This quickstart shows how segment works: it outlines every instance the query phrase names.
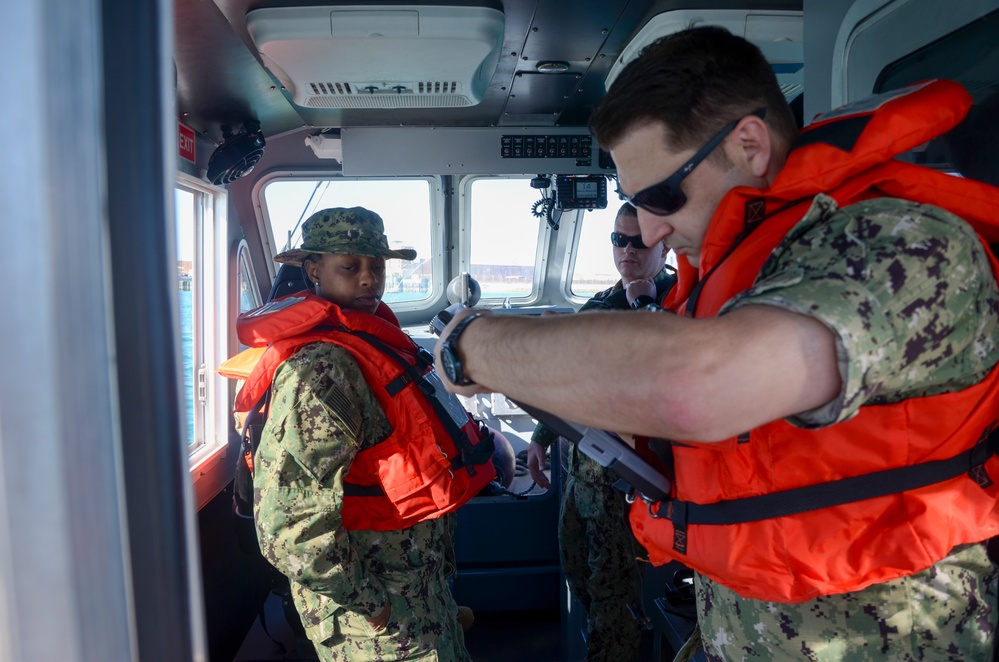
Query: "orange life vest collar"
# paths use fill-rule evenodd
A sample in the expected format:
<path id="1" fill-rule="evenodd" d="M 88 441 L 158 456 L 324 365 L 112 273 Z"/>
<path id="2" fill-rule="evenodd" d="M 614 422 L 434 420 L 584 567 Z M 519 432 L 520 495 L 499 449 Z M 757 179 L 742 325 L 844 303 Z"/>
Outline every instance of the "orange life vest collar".
<path id="1" fill-rule="evenodd" d="M 248 412 L 269 388 L 275 370 L 279 364 L 304 345 L 325 339 L 325 329 L 355 330 L 369 333 L 379 337 L 398 350 L 404 352 L 416 352 L 415 343 L 401 329 L 397 319 L 388 306 L 381 302 L 374 315 L 342 308 L 323 298 L 303 291 L 276 299 L 258 308 L 238 316 L 236 324 L 237 336 L 241 343 L 250 347 L 265 347 L 284 340 L 295 339 L 288 346 L 295 347 L 294 351 L 278 360 L 277 352 L 266 351 L 251 372 L 236 398 L 233 409 L 237 412 Z"/>
<path id="2" fill-rule="evenodd" d="M 791 603 L 854 590 L 924 570 L 947 555 L 954 546 L 999 535 L 999 488 L 990 477 L 999 476 L 999 460 L 987 445 L 999 411 L 999 367 L 977 384 L 961 391 L 862 408 L 853 419 L 821 430 L 803 430 L 777 420 L 721 444 L 673 444 L 676 477 L 672 501 L 650 507 L 638 504 L 631 511 L 632 527 L 656 564 L 676 559 L 749 598 Z M 879 196 L 899 197 L 946 208 L 970 222 L 985 239 L 997 236 L 993 210 L 999 208 L 999 189 L 890 159 L 896 153 L 930 139 L 958 123 L 971 102 L 966 92 L 954 83 L 938 81 L 909 88 L 857 111 L 846 109 L 807 130 L 769 190 L 735 189 L 725 197 L 710 224 L 701 255 L 700 279 L 685 307 L 688 315 L 714 317 L 729 299 L 752 285 L 764 261 L 806 211 L 814 195 L 824 191 L 842 206 Z M 833 498 L 834 505 L 776 515 L 773 507 L 759 519 L 719 524 L 687 512 L 704 508 L 716 515 L 725 508 L 781 498 L 781 494 L 808 494 L 849 489 L 850 481 L 889 471 L 897 491 L 856 501 Z M 948 478 L 909 489 L 899 476 L 937 463 L 967 462 Z M 994 273 L 999 273 L 999 265 L 989 253 Z"/>
<path id="3" fill-rule="evenodd" d="M 972 98 L 959 83 L 938 79 L 876 96 L 818 117 L 799 137 L 772 186 L 765 190 L 742 187 L 731 190 L 717 207 L 702 244 L 697 272 L 682 257 L 677 292 L 691 293 L 704 279 L 722 279 L 717 272 L 733 247 L 746 245 L 756 257 L 754 263 L 741 265 L 752 280 L 771 251 L 804 214 L 816 194 L 826 193 L 841 206 L 880 196 L 915 200 L 945 208 L 973 224 L 987 242 L 999 243 L 999 225 L 995 221 L 995 188 L 983 183 L 957 178 L 931 169 L 893 160 L 894 156 L 937 137 L 957 125 L 971 106 Z M 713 315 L 727 300 L 706 299 L 703 291 L 692 297 L 698 309 Z M 728 291 L 732 288 L 722 287 L 715 291 Z"/>
<path id="4" fill-rule="evenodd" d="M 283 297 L 237 319 L 237 333 L 242 343 L 253 346 L 269 345 L 237 396 L 236 411 L 250 411 L 267 393 L 277 367 L 304 346 L 317 341 L 333 343 L 351 352 L 393 428 L 389 437 L 356 454 L 344 479 L 345 493 L 341 516 L 347 530 L 396 530 L 455 511 L 495 478 L 491 434 L 472 419 L 452 394 L 447 394 L 433 372 L 429 355 L 384 314 L 378 316 L 342 309 L 319 296 L 301 293 Z"/>

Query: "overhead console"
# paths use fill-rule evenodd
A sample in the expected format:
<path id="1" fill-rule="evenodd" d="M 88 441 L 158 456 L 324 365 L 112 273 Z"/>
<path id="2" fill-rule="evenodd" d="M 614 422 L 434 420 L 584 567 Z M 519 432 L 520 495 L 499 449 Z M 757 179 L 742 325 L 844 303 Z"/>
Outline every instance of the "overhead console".
<path id="1" fill-rule="evenodd" d="M 525 174 L 541 172 L 580 175 L 606 173 L 609 160 L 600 158 L 595 142 L 585 128 L 572 127 L 527 128 L 513 131 L 510 127 L 356 127 L 341 129 L 340 136 L 344 176 L 355 176 L 450 174 Z"/>
<path id="2" fill-rule="evenodd" d="M 471 6 L 361 5 L 269 7 L 250 10 L 246 16 L 247 29 L 266 67 L 288 90 L 294 103 L 305 108 L 434 108 L 474 106 L 481 101 L 499 61 L 504 31 L 504 15 L 498 9 Z"/>

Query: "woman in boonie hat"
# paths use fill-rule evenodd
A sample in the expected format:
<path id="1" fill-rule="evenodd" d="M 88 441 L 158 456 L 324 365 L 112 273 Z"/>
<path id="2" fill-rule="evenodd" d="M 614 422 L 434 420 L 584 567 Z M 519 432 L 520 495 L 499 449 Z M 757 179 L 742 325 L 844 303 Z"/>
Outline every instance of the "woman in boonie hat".
<path id="1" fill-rule="evenodd" d="M 356 485 L 386 485 L 362 472 L 372 456 L 364 451 L 384 452 L 386 464 L 402 465 L 397 430 L 410 431 L 414 445 L 430 421 L 383 408 L 376 394 L 388 389 L 379 379 L 393 379 L 375 370 L 366 353 L 380 354 L 373 344 L 362 354 L 353 354 L 334 340 L 309 340 L 277 366 L 271 378 L 269 412 L 255 456 L 253 476 L 255 521 L 262 554 L 291 580 L 295 604 L 320 660 L 391 660 L 427 657 L 448 662 L 469 662 L 458 610 L 446 581 L 453 568 L 453 510 L 443 510 L 419 521 L 394 524 L 370 519 L 380 506 L 368 499 L 384 499 L 386 494 L 355 494 Z M 275 261 L 302 267 L 316 294 L 341 308 L 322 323 L 334 331 L 365 332 L 396 350 L 416 356 L 419 348 L 400 329 L 392 312 L 380 301 L 385 289 L 385 259 L 414 260 L 415 250 L 390 250 L 380 215 L 361 207 L 324 209 L 315 213 L 303 224 L 301 247 L 278 254 Z M 297 294 L 275 300 L 272 314 L 281 314 L 314 298 Z M 399 390 L 398 399 L 412 397 L 407 389 Z"/>
<path id="2" fill-rule="evenodd" d="M 382 220 L 378 214 L 361 207 L 324 209 L 307 218 L 302 229 L 303 242 L 300 248 L 283 252 L 274 258 L 277 262 L 301 266 L 309 280 L 314 283 L 315 293 L 344 308 L 372 313 L 378 308 L 385 286 L 385 258 L 413 260 L 417 253 L 411 249 L 393 250 L 389 248 Z"/>

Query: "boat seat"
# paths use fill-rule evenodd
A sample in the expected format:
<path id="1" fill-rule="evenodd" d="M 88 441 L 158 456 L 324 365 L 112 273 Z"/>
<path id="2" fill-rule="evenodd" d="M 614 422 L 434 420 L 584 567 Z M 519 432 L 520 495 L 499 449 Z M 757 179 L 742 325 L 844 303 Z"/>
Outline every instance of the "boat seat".
<path id="1" fill-rule="evenodd" d="M 280 297 L 307 289 L 310 285 L 306 282 L 304 273 L 302 267 L 282 263 L 273 282 L 271 290 L 267 298 L 268 302 Z"/>

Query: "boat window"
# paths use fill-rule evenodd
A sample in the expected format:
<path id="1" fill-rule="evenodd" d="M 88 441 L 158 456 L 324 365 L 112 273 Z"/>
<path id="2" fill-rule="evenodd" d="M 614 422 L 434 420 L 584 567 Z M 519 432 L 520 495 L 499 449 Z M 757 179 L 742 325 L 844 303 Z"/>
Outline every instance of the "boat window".
<path id="1" fill-rule="evenodd" d="M 260 293 L 257 287 L 257 282 L 248 246 L 246 240 L 241 240 L 236 246 L 234 263 L 235 269 L 235 276 L 233 280 L 237 289 L 234 299 L 237 305 L 237 309 L 232 316 L 233 320 L 239 314 L 255 309 L 263 304 Z M 239 352 L 248 347 L 239 343 Z"/>
<path id="2" fill-rule="evenodd" d="M 619 205 L 616 200 L 609 203 L 606 209 L 588 211 L 580 214 L 576 225 L 577 229 L 574 256 L 570 264 L 571 274 L 569 293 L 574 298 L 588 299 L 594 294 L 611 286 L 620 278 L 614 263 L 610 238 Z"/>
<path id="3" fill-rule="evenodd" d="M 954 80 L 962 84 L 972 95 L 977 106 L 994 91 L 998 82 L 999 46 L 995 38 L 999 17 L 994 0 L 970 0 L 944 5 L 926 1 L 888 2 L 874 11 L 857 1 L 845 14 L 831 53 L 830 101 L 827 107 L 813 107 L 809 116 L 846 104 L 868 99 L 871 94 L 892 91 L 911 83 L 938 78 Z M 928 164 L 938 168 L 939 163 L 929 160 Z"/>
<path id="4" fill-rule="evenodd" d="M 360 206 L 375 212 L 382 217 L 390 247 L 394 249 L 411 248 L 416 250 L 417 258 L 412 262 L 392 259 L 386 261 L 386 290 L 383 298 L 397 311 L 418 309 L 422 302 L 437 296 L 443 286 L 440 259 L 433 258 L 441 249 L 432 243 L 434 211 L 438 203 L 435 192 L 440 190 L 436 180 L 429 178 L 369 180 L 330 178 L 326 179 L 278 179 L 267 183 L 263 190 L 269 232 L 277 253 L 301 245 L 301 225 L 316 211 L 327 208 Z"/>
<path id="5" fill-rule="evenodd" d="M 933 78 L 945 78 L 958 81 L 971 93 L 977 104 L 999 88 L 999 42 L 995 39 L 999 26 L 999 11 L 995 11 L 887 65 L 878 75 L 873 91 L 877 93 L 898 89 L 907 85 Z"/>
<path id="6" fill-rule="evenodd" d="M 185 437 L 193 475 L 197 478 L 208 474 L 210 466 L 217 464 L 228 439 L 228 381 L 215 373 L 215 367 L 227 357 L 230 328 L 226 285 L 229 274 L 226 244 L 226 200 L 223 190 L 207 186 L 193 179 L 182 177 L 175 187 L 177 272 L 175 276 L 178 290 L 180 335 L 182 362 L 185 426 Z"/>
<path id="7" fill-rule="evenodd" d="M 463 232 L 462 270 L 471 274 L 481 284 L 481 299 L 499 299 L 513 303 L 526 304 L 538 298 L 540 289 L 538 265 L 545 225 L 542 221 L 543 212 L 537 203 L 541 198 L 540 191 L 530 187 L 530 178 L 487 177 L 470 179 L 467 184 L 467 203 L 468 223 L 462 224 Z"/>
<path id="8" fill-rule="evenodd" d="M 197 292 L 195 266 L 197 238 L 197 220 L 198 216 L 197 195 L 193 191 L 176 188 L 175 193 L 175 204 L 177 219 L 177 242 L 180 334 L 182 342 L 182 361 L 187 445 L 196 447 L 203 443 L 203 435 L 199 435 L 195 426 L 197 394 L 195 388 L 200 360 L 203 335 L 195 326 L 195 296 Z"/>
<path id="9" fill-rule="evenodd" d="M 621 204 L 615 199 L 605 209 L 580 212 L 576 225 L 575 240 L 574 245 L 569 247 L 572 253 L 566 261 L 570 273 L 568 297 L 579 303 L 583 303 L 595 294 L 610 287 L 620 279 L 614 260 L 610 239 L 617 213 Z M 666 262 L 675 268 L 676 263 L 675 253 L 669 252 Z"/>
<path id="10" fill-rule="evenodd" d="M 969 122 L 979 121 L 986 130 L 976 130 L 966 137 L 966 149 L 981 151 L 972 160 L 993 164 L 973 169 L 969 175 L 982 180 L 981 171 L 996 172 L 994 155 L 996 145 L 988 141 L 996 135 L 994 117 L 999 91 L 999 42 L 994 38 L 999 31 L 999 11 L 994 11 L 887 65 L 879 74 L 872 90 L 876 93 L 888 92 L 924 80 L 942 78 L 954 80 L 962 84 L 972 96 L 974 105 L 967 117 Z M 959 170 L 962 163 L 967 164 L 969 160 L 954 152 L 957 147 L 944 138 L 932 141 L 902 158 L 918 163 L 950 171 Z"/>
<path id="11" fill-rule="evenodd" d="M 239 306 L 238 313 L 244 313 L 259 307 L 262 303 L 259 292 L 257 288 L 248 247 L 245 240 L 240 242 L 237 251 L 237 260 L 236 265 L 237 271 L 236 280 L 239 290 L 238 302 Z"/>

